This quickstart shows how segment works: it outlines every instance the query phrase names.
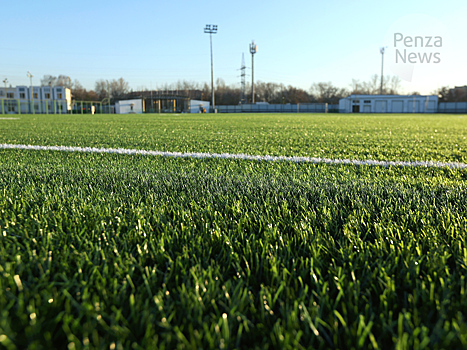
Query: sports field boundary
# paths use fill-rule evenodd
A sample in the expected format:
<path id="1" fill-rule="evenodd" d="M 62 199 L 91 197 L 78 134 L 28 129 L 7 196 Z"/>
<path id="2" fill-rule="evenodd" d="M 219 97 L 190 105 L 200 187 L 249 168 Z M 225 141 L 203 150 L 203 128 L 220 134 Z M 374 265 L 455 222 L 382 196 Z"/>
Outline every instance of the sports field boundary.
<path id="1" fill-rule="evenodd" d="M 467 164 L 463 163 L 453 162 L 423 161 L 391 161 L 369 160 L 341 159 L 333 159 L 312 157 L 292 156 L 249 155 L 245 154 L 213 153 L 188 152 L 184 153 L 179 152 L 159 151 L 117 148 L 100 148 L 88 147 L 56 146 L 26 145 L 18 144 L 0 144 L 0 149 L 16 149 L 25 150 L 48 151 L 76 152 L 91 153 L 105 153 L 127 155 L 159 156 L 166 157 L 204 159 L 215 158 L 249 160 L 264 161 L 276 161 L 302 163 L 320 163 L 334 165 L 344 164 L 345 165 L 364 165 L 388 167 L 390 166 L 405 167 L 430 167 L 441 168 L 462 169 L 467 168 Z"/>

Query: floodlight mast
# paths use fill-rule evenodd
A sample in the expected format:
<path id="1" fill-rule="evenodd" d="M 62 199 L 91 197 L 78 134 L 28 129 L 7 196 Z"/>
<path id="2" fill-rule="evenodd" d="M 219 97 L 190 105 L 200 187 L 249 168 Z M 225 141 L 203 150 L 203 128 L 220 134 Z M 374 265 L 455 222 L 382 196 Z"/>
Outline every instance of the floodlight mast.
<path id="1" fill-rule="evenodd" d="M 246 87 L 245 78 L 246 74 L 245 71 L 246 69 L 244 57 L 244 53 L 242 53 L 242 64 L 240 69 L 241 71 L 241 93 L 240 104 L 245 104 L 246 102 Z"/>
<path id="2" fill-rule="evenodd" d="M 9 105 L 8 101 L 7 103 L 6 100 L 8 95 L 7 94 L 7 83 L 8 81 L 6 77 L 3 81 L 4 85 L 5 83 L 5 88 L 4 90 L 5 96 L 3 100 L 2 101 L 2 113 L 5 113 L 5 107 Z M 8 107 L 7 108 L 8 110 Z"/>
<path id="3" fill-rule="evenodd" d="M 384 94 L 383 93 L 383 72 L 384 62 L 384 58 L 385 48 L 387 47 L 383 47 L 379 49 L 382 56 L 381 67 L 381 80 L 380 91 L 380 95 Z"/>
<path id="4" fill-rule="evenodd" d="M 253 40 L 251 44 L 250 45 L 250 52 L 252 55 L 252 104 L 256 103 L 255 102 L 255 98 L 254 79 L 254 55 L 257 51 L 257 46 Z"/>
<path id="5" fill-rule="evenodd" d="M 3 82 L 5 85 L 5 100 L 7 97 L 7 86 L 8 80 L 6 77 L 3 81 Z"/>
<path id="6" fill-rule="evenodd" d="M 215 112 L 215 95 L 214 89 L 213 68 L 213 60 L 212 39 L 212 34 L 216 34 L 217 32 L 218 26 L 216 25 L 210 25 L 208 23 L 204 29 L 204 33 L 210 34 L 210 42 L 211 62 L 211 100 L 213 112 Z"/>
<path id="7" fill-rule="evenodd" d="M 30 101 L 32 101 L 32 105 L 30 105 L 30 109 L 32 109 L 32 114 L 35 114 L 34 103 L 34 99 L 33 86 L 32 81 L 33 76 L 28 70 L 27 75 L 30 79 L 30 88 L 31 86 L 30 95 Z"/>

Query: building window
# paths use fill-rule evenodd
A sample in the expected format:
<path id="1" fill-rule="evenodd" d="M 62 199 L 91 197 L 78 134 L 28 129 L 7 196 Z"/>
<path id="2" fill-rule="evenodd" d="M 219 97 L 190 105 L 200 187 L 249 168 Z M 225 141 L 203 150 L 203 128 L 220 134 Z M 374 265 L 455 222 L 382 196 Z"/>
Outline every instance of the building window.
<path id="1" fill-rule="evenodd" d="M 60 93 L 58 93 L 57 96 L 58 99 L 62 99 L 62 94 Z"/>
<path id="2" fill-rule="evenodd" d="M 14 93 L 8 92 L 7 93 L 7 98 L 14 98 Z"/>
<path id="3" fill-rule="evenodd" d="M 46 99 L 50 99 L 50 93 L 45 93 L 45 97 Z"/>
<path id="4" fill-rule="evenodd" d="M 56 91 L 58 92 L 62 92 L 62 89 L 61 88 L 57 88 Z"/>
<path id="5" fill-rule="evenodd" d="M 24 92 L 25 90 L 25 88 L 19 88 L 20 93 L 21 92 Z"/>
<path id="6" fill-rule="evenodd" d="M 371 103 L 371 100 L 364 100 L 364 103 Z"/>
<path id="7" fill-rule="evenodd" d="M 19 94 L 21 99 L 25 99 L 25 94 L 26 93 L 22 92 Z"/>
<path id="8" fill-rule="evenodd" d="M 353 103 L 359 104 L 360 102 L 360 100 L 353 100 Z"/>
<path id="9" fill-rule="evenodd" d="M 35 93 L 33 94 L 35 99 L 39 98 L 38 97 L 38 93 Z"/>

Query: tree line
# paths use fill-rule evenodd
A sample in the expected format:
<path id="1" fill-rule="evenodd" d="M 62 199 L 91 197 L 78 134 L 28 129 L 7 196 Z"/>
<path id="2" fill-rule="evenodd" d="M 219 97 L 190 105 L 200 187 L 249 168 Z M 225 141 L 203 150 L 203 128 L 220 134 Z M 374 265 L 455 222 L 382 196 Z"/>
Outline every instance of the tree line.
<path id="1" fill-rule="evenodd" d="M 369 80 L 363 81 L 353 79 L 348 88 L 340 88 L 329 82 L 323 82 L 313 83 L 308 90 L 278 83 L 261 81 L 255 82 L 255 101 L 273 104 L 322 103 L 337 104 L 341 98 L 354 94 L 379 94 L 381 87 L 380 77 L 376 74 L 371 76 Z M 140 87 L 135 91 L 131 90 L 128 82 L 122 78 L 110 80 L 97 80 L 93 90 L 87 90 L 76 79 L 72 81 L 70 77 L 63 75 L 56 76 L 46 75 L 41 80 L 41 86 L 63 86 L 71 89 L 73 99 L 79 101 L 99 101 L 110 99 L 111 103 L 124 99 L 148 96 L 150 91 L 145 87 Z M 244 96 L 241 87 L 237 84 L 228 86 L 223 79 L 217 78 L 215 86 L 215 97 L 216 105 L 239 105 L 244 97 L 243 103 L 251 103 L 251 84 L 247 83 Z M 166 84 L 153 92 L 168 92 L 185 96 L 191 99 L 211 100 L 211 88 L 209 84 L 193 82 L 183 80 L 172 84 Z M 459 101 L 467 101 L 467 94 L 462 95 L 447 87 L 443 87 L 432 94 L 438 94 L 440 101 L 444 102 Z M 383 80 L 383 94 L 400 94 L 401 79 L 396 76 L 386 76 Z M 419 95 L 415 90 L 410 94 Z"/>
<path id="2" fill-rule="evenodd" d="M 467 102 L 467 87 L 465 87 L 458 89 L 454 89 L 447 87 L 449 86 L 444 86 L 439 89 L 438 93 L 439 101 L 442 102 Z"/>
<path id="3" fill-rule="evenodd" d="M 41 86 L 61 86 L 71 89 L 72 99 L 79 101 L 101 101 L 105 99 L 109 99 L 114 102 L 123 99 L 125 99 L 130 92 L 129 83 L 122 78 L 110 80 L 103 80 L 103 79 L 96 81 L 94 90 L 88 90 L 82 86 L 76 78 L 73 82 L 70 77 L 65 75 L 60 75 L 57 77 L 49 75 L 45 75 L 41 80 Z"/>

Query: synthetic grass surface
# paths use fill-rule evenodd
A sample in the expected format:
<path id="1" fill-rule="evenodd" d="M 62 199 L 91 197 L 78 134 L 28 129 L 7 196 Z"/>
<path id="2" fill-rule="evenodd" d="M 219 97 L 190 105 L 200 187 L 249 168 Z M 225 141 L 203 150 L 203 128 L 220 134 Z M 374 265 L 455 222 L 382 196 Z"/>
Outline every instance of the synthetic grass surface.
<path id="1" fill-rule="evenodd" d="M 203 160 L 99 154 L 1 150 L 0 163 L 0 346 L 7 348 L 260 348 L 463 348 L 467 346 L 466 289 L 467 246 L 465 236 L 467 224 L 466 170 L 301 164 L 214 159 Z M 53 129 L 39 137 L 60 137 L 60 133 Z M 108 139 L 106 146 L 116 146 L 120 138 Z M 128 122 L 127 116 L 113 122 Z M 147 148 L 135 143 L 129 148 Z"/>
<path id="2" fill-rule="evenodd" d="M 236 153 L 263 155 L 307 156 L 311 157 L 410 161 L 450 161 L 467 163 L 467 115 L 397 115 L 301 114 L 229 114 L 205 115 L 197 114 L 163 115 L 151 114 L 125 116 L 117 115 L 21 115 L 19 120 L 0 120 L 0 143 L 92 147 L 133 148 L 162 151 Z"/>

